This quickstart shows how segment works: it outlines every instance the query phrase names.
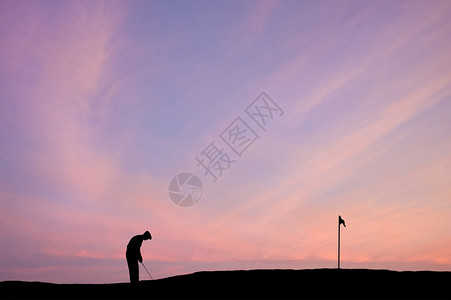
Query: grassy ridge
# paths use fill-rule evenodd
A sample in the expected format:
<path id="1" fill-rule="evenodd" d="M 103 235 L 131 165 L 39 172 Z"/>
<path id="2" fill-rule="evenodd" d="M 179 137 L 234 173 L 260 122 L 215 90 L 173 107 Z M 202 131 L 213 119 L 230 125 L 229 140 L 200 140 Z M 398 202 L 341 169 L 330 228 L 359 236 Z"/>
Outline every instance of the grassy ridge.
<path id="1" fill-rule="evenodd" d="M 451 279 L 451 272 L 435 272 L 431 271 L 409 272 L 400 272 L 385 270 L 347 269 L 342 270 L 332 269 L 311 269 L 307 270 L 251 270 L 199 272 L 150 281 L 142 281 L 135 287 L 127 283 L 109 284 L 56 284 L 36 282 L 27 282 L 9 281 L 0 283 L 0 289 L 3 299 L 154 299 L 280 299 L 312 299 L 316 298 L 339 299 L 432 299 L 445 299 L 450 295 L 449 286 Z"/>

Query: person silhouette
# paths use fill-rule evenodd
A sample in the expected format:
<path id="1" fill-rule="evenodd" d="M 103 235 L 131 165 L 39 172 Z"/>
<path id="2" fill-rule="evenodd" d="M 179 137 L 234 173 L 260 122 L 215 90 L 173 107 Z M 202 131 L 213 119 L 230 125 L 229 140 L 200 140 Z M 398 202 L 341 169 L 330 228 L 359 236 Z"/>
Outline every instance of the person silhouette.
<path id="1" fill-rule="evenodd" d="M 130 279 L 130 283 L 134 284 L 139 282 L 139 268 L 138 261 L 142 263 L 143 259 L 141 254 L 140 249 L 144 240 L 150 240 L 153 238 L 148 230 L 143 234 L 132 237 L 127 245 L 126 256 L 129 272 Z"/>

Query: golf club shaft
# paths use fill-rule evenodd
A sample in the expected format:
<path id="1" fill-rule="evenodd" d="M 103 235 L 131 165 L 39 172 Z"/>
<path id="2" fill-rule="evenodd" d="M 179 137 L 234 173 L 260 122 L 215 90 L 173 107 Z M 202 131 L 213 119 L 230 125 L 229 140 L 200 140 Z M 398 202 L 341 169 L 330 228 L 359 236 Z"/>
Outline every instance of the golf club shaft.
<path id="1" fill-rule="evenodd" d="M 153 281 L 153 278 L 143 263 L 141 261 L 141 263 L 148 274 Z"/>

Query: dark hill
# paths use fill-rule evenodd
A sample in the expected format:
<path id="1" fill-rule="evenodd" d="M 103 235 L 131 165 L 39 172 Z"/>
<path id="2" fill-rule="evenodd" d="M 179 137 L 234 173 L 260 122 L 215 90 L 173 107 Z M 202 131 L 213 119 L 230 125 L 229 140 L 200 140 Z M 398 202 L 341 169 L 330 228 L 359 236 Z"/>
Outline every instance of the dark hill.
<path id="1" fill-rule="evenodd" d="M 310 269 L 308 270 L 270 270 L 226 271 L 199 272 L 150 281 L 142 281 L 136 286 L 131 286 L 127 283 L 109 284 L 56 284 L 36 282 L 26 282 L 10 281 L 0 282 L 0 288 L 2 299 L 27 298 L 36 299 L 174 299 L 198 298 L 209 299 L 237 299 L 256 298 L 260 299 L 271 298 L 310 299 L 314 298 L 343 299 L 353 298 L 358 299 L 427 299 L 445 299 L 450 295 L 449 286 L 451 279 L 451 272 L 435 272 L 431 271 L 407 272 L 400 272 L 385 270 L 347 269 Z"/>

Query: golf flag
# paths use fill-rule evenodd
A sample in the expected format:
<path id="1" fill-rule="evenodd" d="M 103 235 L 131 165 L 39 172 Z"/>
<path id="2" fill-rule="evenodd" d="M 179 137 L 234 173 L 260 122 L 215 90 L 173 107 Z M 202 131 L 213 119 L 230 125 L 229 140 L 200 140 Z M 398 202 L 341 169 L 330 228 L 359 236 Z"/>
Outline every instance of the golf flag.
<path id="1" fill-rule="evenodd" d="M 341 217 L 339 214 L 338 231 L 338 269 L 340 269 L 340 226 L 342 223 L 344 227 L 346 227 L 345 222 Z"/>

